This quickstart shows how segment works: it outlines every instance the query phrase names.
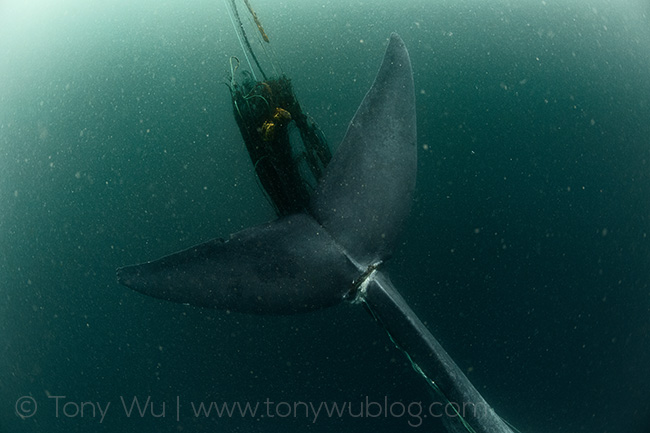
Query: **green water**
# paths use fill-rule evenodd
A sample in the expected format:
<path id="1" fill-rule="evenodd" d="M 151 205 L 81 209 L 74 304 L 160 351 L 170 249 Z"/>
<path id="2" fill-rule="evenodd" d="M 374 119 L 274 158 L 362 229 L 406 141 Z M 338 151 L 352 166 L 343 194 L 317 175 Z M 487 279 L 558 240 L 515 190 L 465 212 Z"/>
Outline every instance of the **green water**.
<path id="1" fill-rule="evenodd" d="M 411 416 L 365 417 L 201 417 L 193 416 L 192 402 L 276 401 L 428 402 L 428 392 L 408 363 L 362 309 L 345 305 L 309 315 L 277 318 L 247 316 L 174 305 L 142 297 L 115 283 L 115 267 L 151 259 L 274 218 L 258 187 L 232 115 L 228 89 L 228 57 L 242 54 L 222 2 L 60 2 L 53 4 L 7 1 L 0 7 L 0 432 L 152 431 L 159 432 L 274 431 L 441 431 L 441 424 L 430 416 L 416 429 Z M 271 39 L 277 61 L 292 80 L 299 98 L 335 147 L 377 71 L 390 31 L 398 31 L 410 49 L 417 95 L 419 170 L 413 214 L 389 267 L 396 286 L 495 409 L 523 432 L 607 432 L 646 433 L 650 427 L 650 271 L 650 9 L 645 2 L 464 1 L 344 2 L 345 1 L 253 1 Z M 120 399 L 131 402 L 134 396 L 152 401 L 155 413 L 166 402 L 166 416 L 126 415 Z M 38 403 L 37 413 L 26 420 L 15 415 L 16 401 L 27 394 Z M 73 413 L 75 402 L 111 403 L 102 423 L 98 412 Z"/>

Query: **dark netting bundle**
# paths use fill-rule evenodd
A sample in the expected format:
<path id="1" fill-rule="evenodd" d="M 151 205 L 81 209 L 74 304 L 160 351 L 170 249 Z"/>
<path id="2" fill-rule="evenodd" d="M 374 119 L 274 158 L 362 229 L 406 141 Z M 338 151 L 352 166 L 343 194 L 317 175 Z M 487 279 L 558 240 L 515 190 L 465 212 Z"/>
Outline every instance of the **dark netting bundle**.
<path id="1" fill-rule="evenodd" d="M 323 134 L 314 121 L 304 113 L 293 92 L 291 81 L 285 75 L 259 82 L 244 71 L 240 82 L 231 81 L 230 87 L 235 117 L 259 180 L 279 216 L 286 215 L 304 210 L 308 205 L 310 194 L 332 157 Z"/>

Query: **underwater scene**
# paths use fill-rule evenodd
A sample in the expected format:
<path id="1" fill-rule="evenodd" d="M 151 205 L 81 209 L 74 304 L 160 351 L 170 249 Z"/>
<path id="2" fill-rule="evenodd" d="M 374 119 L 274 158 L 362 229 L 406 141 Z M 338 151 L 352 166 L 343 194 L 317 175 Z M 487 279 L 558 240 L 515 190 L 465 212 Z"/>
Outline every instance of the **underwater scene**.
<path id="1" fill-rule="evenodd" d="M 451 0 L 357 1 L 353 0 L 31 1 L 8 0 L 0 3 L 0 433 L 117 432 L 309 432 L 650 433 L 650 3 L 644 0 Z M 237 299 L 224 308 L 169 294 L 146 296 L 119 268 L 155 259 L 289 215 L 304 212 L 321 221 L 311 201 L 328 165 L 343 167 L 335 153 L 369 88 L 383 96 L 380 108 L 393 116 L 361 129 L 366 136 L 403 129 L 407 114 L 381 77 L 375 78 L 386 52 L 384 76 L 411 79 L 390 60 L 406 54 L 410 57 L 417 124 L 417 172 L 414 189 L 403 196 L 411 210 L 382 259 L 371 264 L 354 261 L 370 241 L 354 237 L 342 252 L 361 274 L 348 287 L 332 287 L 337 303 L 315 303 L 299 311 L 279 311 L 289 294 L 279 285 L 276 310 L 247 308 Z M 465 417 L 425 361 L 443 349 L 406 344 L 392 330 L 404 325 L 416 341 L 430 331 L 460 370 L 455 383 L 470 383 L 504 423 L 491 425 Z M 253 152 L 276 141 L 313 143 L 313 153 L 287 154 L 284 161 L 297 167 L 291 176 Z M 408 182 L 373 172 L 377 159 L 341 170 L 387 187 L 377 202 L 391 219 L 392 186 Z M 267 247 L 250 241 L 270 273 L 295 258 L 276 253 L 293 241 L 293 231 Z M 388 283 L 378 273 L 389 276 L 408 306 L 363 292 Z M 317 266 L 299 271 L 315 286 L 326 286 L 333 269 Z M 295 256 L 327 256 L 327 241 Z M 297 203 L 281 195 L 304 181 Z M 243 259 L 234 258 L 227 266 L 244 269 Z M 187 254 L 207 260 L 205 248 Z M 276 191 L 265 182 L 277 174 Z M 397 305 L 400 313 L 381 314 Z"/>

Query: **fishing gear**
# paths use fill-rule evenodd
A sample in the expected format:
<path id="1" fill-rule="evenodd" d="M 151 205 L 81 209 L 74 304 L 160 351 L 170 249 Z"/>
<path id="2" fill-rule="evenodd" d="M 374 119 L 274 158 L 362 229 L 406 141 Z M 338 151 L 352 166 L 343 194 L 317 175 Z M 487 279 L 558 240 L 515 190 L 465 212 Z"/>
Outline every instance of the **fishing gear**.
<path id="1" fill-rule="evenodd" d="M 289 78 L 283 74 L 268 78 L 253 50 L 236 4 L 235 0 L 224 0 L 234 29 L 250 70 L 240 70 L 241 63 L 237 57 L 230 57 L 231 76 L 229 86 L 235 119 L 254 167 L 257 178 L 267 198 L 280 217 L 305 210 L 309 204 L 311 194 L 331 158 L 331 154 L 324 135 L 313 119 L 306 115 L 296 97 Z M 260 40 L 261 47 L 271 42 L 249 0 L 243 0 L 264 44 Z M 273 70 L 277 73 L 275 58 L 270 58 Z M 263 79 L 257 79 L 256 68 Z"/>

